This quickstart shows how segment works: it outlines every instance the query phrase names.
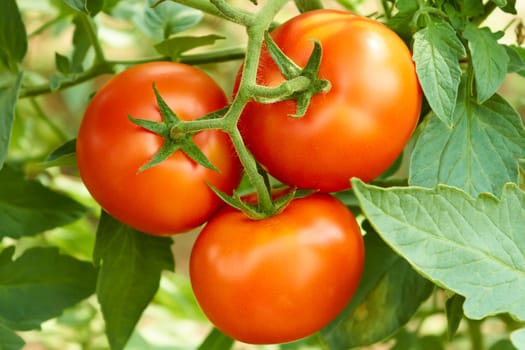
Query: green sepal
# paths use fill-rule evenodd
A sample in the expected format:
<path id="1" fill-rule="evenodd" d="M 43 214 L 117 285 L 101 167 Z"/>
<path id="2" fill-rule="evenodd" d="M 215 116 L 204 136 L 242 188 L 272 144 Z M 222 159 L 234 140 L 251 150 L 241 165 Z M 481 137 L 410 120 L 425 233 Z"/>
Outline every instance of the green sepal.
<path id="1" fill-rule="evenodd" d="M 219 172 L 219 171 L 211 162 L 195 143 L 194 143 L 192 139 L 193 133 L 191 134 L 185 134 L 181 140 L 178 140 L 178 143 L 180 143 L 180 147 L 183 152 L 194 161 L 203 166 L 211 170 Z"/>
<path id="2" fill-rule="evenodd" d="M 266 218 L 267 216 L 257 210 L 257 206 L 244 202 L 238 192 L 235 190 L 231 196 L 220 190 L 211 184 L 207 183 L 208 185 L 214 192 L 218 197 L 228 205 L 242 212 L 249 217 L 256 220 Z"/>
<path id="3" fill-rule="evenodd" d="M 169 129 L 179 122 L 181 121 L 178 117 L 171 109 L 167 104 L 158 91 L 156 87 L 155 83 L 153 83 L 153 88 L 158 106 L 160 110 L 162 118 L 164 122 L 168 128 Z"/>
<path id="4" fill-rule="evenodd" d="M 285 194 L 285 195 L 278 198 L 274 201 L 274 208 L 275 206 L 276 213 L 278 213 L 282 212 L 295 197 L 296 193 L 296 188 L 293 188 L 292 190 Z"/>
<path id="5" fill-rule="evenodd" d="M 139 173 L 159 164 L 165 160 L 174 153 L 179 150 L 183 152 L 191 159 L 204 167 L 215 171 L 219 171 L 193 141 L 192 138 L 195 133 L 184 133 L 180 135 L 173 136 L 171 132 L 181 121 L 177 115 L 170 108 L 160 94 L 153 83 L 153 88 L 158 106 L 162 117 L 162 122 L 159 122 L 128 116 L 128 119 L 133 123 L 164 138 L 164 144 L 154 156 L 152 159 L 138 169 Z M 224 111 L 220 110 L 210 113 L 202 118 L 216 118 L 216 115 Z"/>
<path id="6" fill-rule="evenodd" d="M 181 147 L 174 142 L 170 140 L 171 141 L 165 141 L 162 147 L 155 154 L 152 159 L 138 169 L 137 174 L 144 171 L 161 163 L 165 160 L 175 152 L 181 148 Z"/>
<path id="7" fill-rule="evenodd" d="M 318 75 L 322 57 L 322 46 L 318 40 L 313 39 L 314 47 L 305 67 L 302 68 L 292 61 L 278 46 L 268 33 L 265 33 L 265 43 L 269 53 L 287 81 L 301 76 L 308 78 L 312 82 L 310 86 L 307 90 L 295 93 L 284 99 L 296 99 L 296 114 L 288 115 L 291 117 L 299 118 L 304 116 L 310 103 L 312 97 L 319 92 L 327 92 L 331 86 L 329 80 L 319 79 Z"/>
<path id="8" fill-rule="evenodd" d="M 128 119 L 135 124 L 147 130 L 159 135 L 164 136 L 169 135 L 169 130 L 166 125 L 162 122 L 158 122 L 150 120 L 145 119 L 135 118 L 130 115 L 128 115 Z"/>
<path id="9" fill-rule="evenodd" d="M 302 71 L 301 67 L 299 66 L 288 57 L 284 53 L 275 42 L 268 32 L 265 32 L 265 41 L 266 47 L 270 55 L 282 73 L 284 77 L 288 80 L 301 75 Z"/>

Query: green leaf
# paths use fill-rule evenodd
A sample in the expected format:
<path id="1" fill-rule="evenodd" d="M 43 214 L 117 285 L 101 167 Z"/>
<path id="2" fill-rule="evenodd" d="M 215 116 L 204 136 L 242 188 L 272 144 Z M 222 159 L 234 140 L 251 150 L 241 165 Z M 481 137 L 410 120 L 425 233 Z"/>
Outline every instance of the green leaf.
<path id="1" fill-rule="evenodd" d="M 222 36 L 211 34 L 213 35 L 197 36 L 193 37 L 189 36 L 172 37 L 163 41 L 159 43 L 154 46 L 157 52 L 162 55 L 168 56 L 171 60 L 176 61 L 180 58 L 181 54 L 192 49 L 202 46 L 210 45 L 214 44 L 217 40 L 221 40 L 225 38 Z"/>
<path id="2" fill-rule="evenodd" d="M 122 224 L 103 212 L 101 216 L 98 228 L 94 253 L 94 261 L 100 268 L 97 290 L 97 295 L 102 311 L 106 326 L 106 333 L 112 350 L 123 349 L 134 329 L 144 310 L 152 299 L 158 288 L 162 270 L 174 271 L 174 260 L 171 249 L 172 240 L 167 237 L 159 237 L 145 234 Z"/>
<path id="3" fill-rule="evenodd" d="M 61 0 L 65 3 L 70 7 L 75 10 L 92 16 L 96 15 L 102 8 L 104 0 Z"/>
<path id="4" fill-rule="evenodd" d="M 76 138 L 61 145 L 56 149 L 51 152 L 48 156 L 41 164 L 44 169 L 47 168 L 59 166 L 76 166 Z"/>
<path id="5" fill-rule="evenodd" d="M 362 279 L 357 290 L 350 303 L 342 314 L 334 321 L 321 331 L 322 336 L 332 349 L 347 349 L 372 344 L 384 339 L 402 327 L 413 315 L 422 303 L 431 293 L 433 289 L 433 284 L 422 277 L 411 268 L 409 264 L 389 248 L 377 235 L 371 228 L 364 228 L 368 233 L 364 236 L 366 255 L 365 264 Z"/>
<path id="6" fill-rule="evenodd" d="M 522 232 L 525 225 L 525 193 L 514 184 L 508 184 L 503 188 L 501 200 L 486 192 L 475 199 L 459 189 L 443 185 L 433 189 L 427 189 L 412 187 L 385 189 L 367 185 L 354 178 L 352 185 L 365 215 L 386 243 L 407 260 L 414 268 L 437 284 L 465 297 L 464 310 L 466 317 L 473 319 L 480 319 L 490 315 L 508 312 L 520 319 L 525 319 L 525 237 Z"/>
<path id="7" fill-rule="evenodd" d="M 80 218 L 86 212 L 86 208 L 82 205 L 69 197 L 51 190 L 37 181 L 25 179 L 23 173 L 17 171 L 9 166 L 5 166 L 0 172 L 0 223 L 0 238 L 5 237 L 10 237 L 17 238 L 24 236 L 32 235 L 60 226 L 70 223 Z"/>
<path id="8" fill-rule="evenodd" d="M 511 335 L 511 340 L 513 345 L 518 349 L 524 349 L 525 347 L 525 328 L 523 328 L 512 332 Z"/>
<path id="9" fill-rule="evenodd" d="M 65 75 L 66 76 L 70 74 L 71 72 L 71 65 L 68 57 L 65 56 L 58 53 L 55 53 L 55 64 L 57 71 Z"/>
<path id="10" fill-rule="evenodd" d="M 466 55 L 465 48 L 456 34 L 455 30 L 448 24 L 444 22 L 436 23 L 431 22 L 429 26 L 415 33 L 414 37 L 413 54 L 413 58 L 416 64 L 416 71 L 425 96 L 434 112 L 446 125 L 453 125 L 455 121 L 453 114 L 457 98 L 462 72 L 458 59 Z"/>
<path id="11" fill-rule="evenodd" d="M 0 23 L 0 61 L 13 71 L 17 71 L 16 64 L 21 62 L 25 56 L 28 46 L 27 36 L 25 26 L 20 12 L 17 5 L 16 0 L 2 0 L 0 3 L 0 11 L 3 19 Z"/>
<path id="12" fill-rule="evenodd" d="M 0 86 L 0 169 L 1 169 L 7 157 L 8 150 L 15 113 L 15 107 L 22 80 L 22 73 L 18 73 L 17 77 L 9 77 L 5 79 L 13 83 L 6 86 Z"/>
<path id="13" fill-rule="evenodd" d="M 509 58 L 504 47 L 498 43 L 499 36 L 493 33 L 487 28 L 479 28 L 469 23 L 463 33 L 463 37 L 467 40 L 470 49 L 475 77 L 477 97 L 477 100 L 480 104 L 490 98 L 500 87 L 506 76 Z"/>
<path id="14" fill-rule="evenodd" d="M 233 346 L 234 340 L 215 328 L 213 328 L 207 336 L 206 338 L 196 350 L 228 350 Z"/>
<path id="15" fill-rule="evenodd" d="M 170 1 L 165 1 L 155 6 L 154 5 L 158 3 L 158 0 L 148 0 L 146 6 L 143 17 L 138 19 L 138 24 L 151 36 L 160 40 L 169 38 L 172 35 L 176 34 L 193 27 L 201 21 L 203 17 L 202 12 L 186 6 Z"/>
<path id="16" fill-rule="evenodd" d="M 60 146 L 49 154 L 45 161 L 46 162 L 54 162 L 67 157 L 68 158 L 75 155 L 76 151 L 76 139 L 71 139 L 73 140 L 68 141 Z"/>
<path id="17" fill-rule="evenodd" d="M 509 58 L 508 69 L 508 73 L 516 73 L 522 76 L 525 76 L 525 48 L 514 45 L 505 46 L 506 51 Z"/>
<path id="18" fill-rule="evenodd" d="M 107 13 L 111 13 L 111 11 L 123 0 L 104 0 L 103 9 L 103 11 Z"/>
<path id="19" fill-rule="evenodd" d="M 446 300 L 445 308 L 447 319 L 447 329 L 448 339 L 452 340 L 458 329 L 461 321 L 463 317 L 463 306 L 465 298 L 462 295 L 455 294 Z"/>
<path id="20" fill-rule="evenodd" d="M 462 188 L 469 193 L 474 196 L 482 192 L 490 192 L 498 195 L 504 183 L 509 182 L 518 182 L 518 167 L 517 158 L 525 154 L 525 130 L 519 115 L 501 96 L 495 95 L 481 105 L 469 99 L 462 93 L 458 100 L 454 118 L 459 121 L 453 128 L 449 128 L 433 115 L 429 116 L 416 143 L 411 162 L 409 184 L 427 187 L 433 187 L 440 183 Z"/>
<path id="21" fill-rule="evenodd" d="M 513 14 L 517 14 L 516 5 L 516 0 L 492 0 L 497 6 L 501 8 L 501 10 L 507 13 Z"/>
<path id="22" fill-rule="evenodd" d="M 412 20 L 415 14 L 418 9 L 418 3 L 412 0 L 399 0 L 394 3 L 397 9 L 391 18 L 387 19 L 386 24 L 398 34 L 406 43 L 410 43 L 412 40 L 412 31 L 413 25 Z"/>
<path id="23" fill-rule="evenodd" d="M 78 14 L 73 21 L 75 28 L 73 35 L 73 51 L 71 59 L 71 68 L 73 72 L 77 73 L 83 71 L 83 63 L 92 45 L 91 38 L 90 40 L 88 32 L 85 27 L 86 22 L 81 19 L 82 14 Z"/>
<path id="24" fill-rule="evenodd" d="M 0 350 L 20 350 L 24 347 L 25 343 L 23 339 L 19 336 L 11 329 L 1 323 L 0 324 Z"/>
<path id="25" fill-rule="evenodd" d="M 502 339 L 496 342 L 497 343 L 492 344 L 489 350 L 516 350 L 516 346 L 515 348 L 512 343 L 509 339 Z"/>
<path id="26" fill-rule="evenodd" d="M 25 330 L 38 328 L 42 322 L 60 315 L 63 311 L 94 293 L 96 282 L 96 271 L 91 263 L 81 261 L 67 255 L 60 254 L 57 248 L 38 248 L 27 249 L 19 259 L 0 265 L 0 321 L 14 329 Z"/>
<path id="27" fill-rule="evenodd" d="M 309 11 L 317 10 L 323 8 L 323 5 L 320 0 L 296 0 L 294 1 L 296 6 L 302 14 L 303 13 Z"/>
<path id="28" fill-rule="evenodd" d="M 465 16 L 472 17 L 478 16 L 483 14 L 484 10 L 484 8 L 482 0 L 459 0 L 458 2 L 461 10 L 461 14 Z"/>

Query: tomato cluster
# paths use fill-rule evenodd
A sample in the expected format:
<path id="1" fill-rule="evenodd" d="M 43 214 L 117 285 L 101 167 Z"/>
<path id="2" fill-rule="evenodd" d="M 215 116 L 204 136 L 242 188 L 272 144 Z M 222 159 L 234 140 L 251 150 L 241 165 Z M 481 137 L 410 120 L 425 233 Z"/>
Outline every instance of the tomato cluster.
<path id="1" fill-rule="evenodd" d="M 304 66 L 310 57 L 314 38 L 323 48 L 318 76 L 331 84 L 330 90 L 313 96 L 304 116 L 294 118 L 297 103 L 294 98 L 274 103 L 249 102 L 245 107 L 237 125 L 248 149 L 268 173 L 290 187 L 313 190 L 318 193 L 292 200 L 278 213 L 263 219 L 254 219 L 237 209 L 225 205 L 211 187 L 229 195 L 238 187 L 242 174 L 242 168 L 228 133 L 211 128 L 192 135 L 195 144 L 217 169 L 208 169 L 178 149 L 160 163 L 143 171 L 138 170 L 155 156 L 166 140 L 162 136 L 136 124 L 128 116 L 160 123 L 162 115 L 152 84 L 180 120 L 191 121 L 227 106 L 227 98 L 218 85 L 201 70 L 179 63 L 160 62 L 138 65 L 117 75 L 102 87 L 88 106 L 77 138 L 77 157 L 80 174 L 87 188 L 103 209 L 123 223 L 149 234 L 162 235 L 184 232 L 206 223 L 194 245 L 190 260 L 190 277 L 197 300 L 205 313 L 218 328 L 235 339 L 250 343 L 280 343 L 296 340 L 318 331 L 342 311 L 356 290 L 363 269 L 364 249 L 360 228 L 352 214 L 342 203 L 328 193 L 348 189 L 350 177 L 359 177 L 368 182 L 379 175 L 398 157 L 413 131 L 418 119 L 422 96 L 409 50 L 396 34 L 378 22 L 342 11 L 320 10 L 299 15 L 280 26 L 270 34 L 281 50 L 299 66 Z M 259 85 L 275 86 L 286 80 L 268 50 L 262 49 L 257 80 Z"/>

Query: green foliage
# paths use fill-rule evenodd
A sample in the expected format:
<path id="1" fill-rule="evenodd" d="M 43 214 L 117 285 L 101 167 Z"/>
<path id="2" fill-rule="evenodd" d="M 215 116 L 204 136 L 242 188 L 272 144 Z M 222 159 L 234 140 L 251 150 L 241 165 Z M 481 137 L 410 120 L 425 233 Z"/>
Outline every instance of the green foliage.
<path id="1" fill-rule="evenodd" d="M 59 315 L 66 308 L 74 305 L 94 292 L 97 274 L 92 264 L 78 260 L 70 256 L 59 254 L 58 249 L 37 247 L 28 250 L 15 260 L 11 260 L 14 252 L 13 248 L 6 248 L 0 254 L 0 324 L 11 329 L 25 330 L 38 328 L 42 322 Z"/>
<path id="2" fill-rule="evenodd" d="M 18 350 L 23 347 L 25 343 L 21 337 L 17 335 L 14 331 L 4 325 L 0 323 L 0 349 L 5 350 Z"/>
<path id="3" fill-rule="evenodd" d="M 202 12 L 170 1 L 165 1 L 158 4 L 158 0 L 148 0 L 142 19 L 137 22 L 150 35 L 157 40 L 166 39 L 172 35 L 181 32 L 194 26 L 202 20 L 203 16 Z"/>
<path id="4" fill-rule="evenodd" d="M 435 114 L 447 125 L 454 125 L 455 119 L 453 115 L 462 74 L 459 59 L 465 55 L 465 50 L 462 44 L 451 25 L 445 22 L 431 23 L 426 27 L 420 30 L 414 35 L 413 58 L 416 64 L 416 68 L 420 83 L 426 98 Z"/>
<path id="5" fill-rule="evenodd" d="M 525 246 L 522 235 L 525 217 L 525 193 L 514 184 L 508 184 L 503 188 L 501 199 L 485 193 L 474 199 L 462 190 L 452 187 L 441 185 L 434 189 L 412 188 L 400 188 L 384 189 L 366 185 L 359 181 L 353 181 L 353 187 L 365 214 L 380 235 L 392 248 L 406 259 L 419 272 L 437 284 L 465 297 L 464 310 L 466 316 L 475 319 L 479 319 L 500 313 L 509 313 L 520 319 L 525 319 L 524 299 L 525 281 L 522 271 L 525 267 Z"/>
<path id="6" fill-rule="evenodd" d="M 168 57 L 173 61 L 176 61 L 180 58 L 181 54 L 197 47 L 214 44 L 218 40 L 224 39 L 224 37 L 217 35 L 205 35 L 207 36 L 191 37 L 182 36 L 172 37 L 165 40 L 160 43 L 155 45 L 157 52 Z"/>
<path id="7" fill-rule="evenodd" d="M 1 63 L 13 71 L 18 71 L 17 64 L 20 63 L 26 54 L 28 45 L 25 26 L 17 6 L 16 0 L 5 0 L 0 3 L 0 12 L 4 18 L 8 18 L 10 20 L 2 20 L 0 23 L 0 63 Z"/>
<path id="8" fill-rule="evenodd" d="M 447 327 L 448 335 L 448 340 L 452 340 L 457 331 L 461 321 L 463 317 L 463 306 L 465 299 L 462 295 L 454 294 L 449 298 L 447 300 L 445 305 L 445 309 L 447 318 L 448 329 Z"/>
<path id="9" fill-rule="evenodd" d="M 472 67 L 476 78 L 476 85 L 477 99 L 478 103 L 482 103 L 489 99 L 498 89 L 506 76 L 508 57 L 505 48 L 497 43 L 499 36 L 494 34 L 487 28 L 478 28 L 469 23 L 463 33 L 463 37 L 468 40 L 470 53 L 472 57 Z"/>
<path id="10" fill-rule="evenodd" d="M 322 336 L 332 349 L 347 349 L 375 343 L 386 338 L 391 335 L 406 323 L 418 309 L 423 301 L 428 298 L 435 286 L 415 272 L 409 264 L 387 246 L 377 235 L 371 227 L 367 225 L 366 229 L 365 244 L 366 258 L 363 276 L 358 289 L 345 311 L 334 321 L 322 331 Z"/>
<path id="11" fill-rule="evenodd" d="M 16 102 L 22 79 L 22 75 L 20 72 L 16 77 L 9 74 L 5 74 L 4 79 L 5 77 L 9 85 L 3 86 L 5 85 L 0 86 L 0 170 L 7 156 L 8 148 L 10 140 L 12 125 L 13 127 L 14 111 Z"/>
<path id="12" fill-rule="evenodd" d="M 93 260 L 100 270 L 97 286 L 97 296 L 101 306 L 106 325 L 106 332 L 112 349 L 123 349 L 145 308 L 149 304 L 158 288 L 162 270 L 174 270 L 174 259 L 170 247 L 172 242 L 170 238 L 150 236 L 135 230 L 120 223 L 105 213 L 102 213 L 97 232 L 97 237 Z"/>
<path id="13" fill-rule="evenodd" d="M 453 128 L 448 127 L 432 113 L 421 127 L 421 133 L 417 141 L 412 158 L 409 181 L 411 185 L 433 187 L 440 183 L 458 187 L 463 189 L 474 196 L 482 192 L 488 192 L 499 194 L 504 183 L 509 182 L 517 182 L 518 171 L 517 166 L 517 159 L 525 154 L 525 130 L 519 114 L 500 96 L 495 95 L 483 104 L 479 104 L 465 94 L 464 89 L 460 89 L 460 94 L 454 113 L 454 119 L 458 121 Z"/>
<path id="14" fill-rule="evenodd" d="M 24 179 L 23 173 L 9 166 L 5 166 L 0 172 L 0 220 L 2 224 L 0 227 L 0 237 L 10 237 L 17 238 L 34 234 L 73 222 L 85 214 L 86 208 L 82 205 L 68 197 L 59 193 L 53 191 L 34 180 Z"/>
<path id="15" fill-rule="evenodd" d="M 75 10 L 93 16 L 97 14 L 102 8 L 104 0 L 63 0 L 66 4 Z"/>
<path id="16" fill-rule="evenodd" d="M 197 350 L 227 350 L 231 348 L 234 342 L 233 339 L 225 335 L 217 329 L 215 327 L 208 335 L 202 343 Z"/>

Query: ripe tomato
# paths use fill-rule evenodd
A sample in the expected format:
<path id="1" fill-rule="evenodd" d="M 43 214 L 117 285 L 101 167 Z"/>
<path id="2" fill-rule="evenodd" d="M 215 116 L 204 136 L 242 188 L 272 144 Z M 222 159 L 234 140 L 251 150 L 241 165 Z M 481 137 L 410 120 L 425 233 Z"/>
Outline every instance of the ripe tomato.
<path id="1" fill-rule="evenodd" d="M 163 138 L 128 121 L 128 115 L 138 118 L 161 121 L 161 117 L 152 86 L 154 82 L 160 94 L 181 120 L 192 120 L 223 107 L 227 104 L 227 98 L 219 86 L 205 73 L 193 67 L 177 63 L 158 62 L 134 66 L 117 75 L 102 87 L 90 102 L 80 128 L 77 141 L 77 157 L 80 174 L 88 190 L 99 204 L 111 215 L 128 225 L 150 234 L 169 234 L 187 231 L 202 224 L 223 204 L 209 187 L 207 182 L 225 192 L 231 192 L 240 182 L 241 168 L 227 134 L 214 130 L 199 132 L 193 137 L 197 145 L 220 172 L 210 170 L 196 163 L 179 150 L 160 164 L 141 172 L 137 170 L 149 161 L 163 144 Z"/>
<path id="2" fill-rule="evenodd" d="M 292 100 L 271 104 L 249 103 L 241 118 L 239 127 L 247 145 L 259 162 L 276 178 L 289 185 L 325 191 L 337 191 L 350 187 L 350 177 L 358 177 L 365 181 L 370 181 L 386 170 L 400 154 L 416 126 L 420 110 L 422 95 L 409 49 L 393 31 L 378 22 L 346 12 L 331 10 L 318 10 L 304 13 L 292 19 L 275 29 L 271 35 L 283 52 L 299 65 L 304 67 L 313 49 L 312 39 L 317 39 L 322 44 L 323 54 L 319 72 L 320 78 L 331 81 L 331 91 L 314 96 L 304 118 L 295 118 L 288 116 L 296 112 L 296 103 Z M 267 86 L 275 86 L 283 82 L 284 78 L 267 51 L 263 50 L 260 60 L 257 82 Z"/>
<path id="3" fill-rule="evenodd" d="M 294 200 L 280 213 L 264 220 L 253 220 L 231 207 L 224 207 L 209 221 L 200 234 L 193 248 L 190 259 L 190 276 L 195 295 L 204 313 L 220 330 L 237 340 L 255 344 L 283 343 L 302 338 L 321 329 L 341 312 L 355 292 L 362 272 L 364 255 L 363 241 L 359 227 L 350 211 L 338 200 L 326 194 L 316 194 L 311 196 Z"/>

